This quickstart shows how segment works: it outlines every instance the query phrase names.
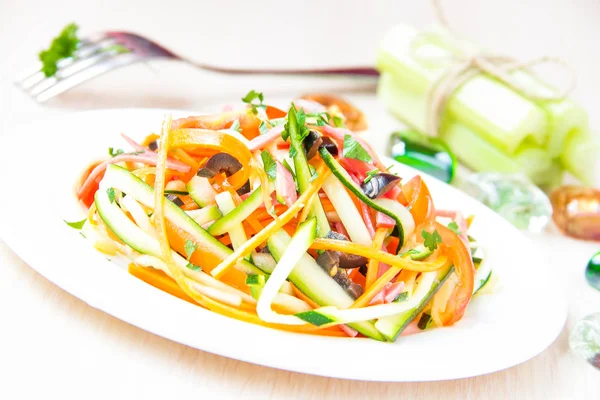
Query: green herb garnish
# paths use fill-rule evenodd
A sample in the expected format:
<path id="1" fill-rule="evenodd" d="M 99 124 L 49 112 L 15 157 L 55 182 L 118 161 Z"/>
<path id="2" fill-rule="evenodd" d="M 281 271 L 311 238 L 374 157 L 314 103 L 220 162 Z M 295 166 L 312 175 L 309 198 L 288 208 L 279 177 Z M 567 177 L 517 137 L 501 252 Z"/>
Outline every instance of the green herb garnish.
<path id="1" fill-rule="evenodd" d="M 440 235 L 437 230 L 435 230 L 431 233 L 426 232 L 423 228 L 421 234 L 424 240 L 424 244 L 429 250 L 433 251 L 437 249 L 438 245 L 442 243 L 442 239 Z"/>
<path id="2" fill-rule="evenodd" d="M 251 107 L 253 114 L 257 114 L 258 112 L 258 108 L 263 108 L 263 109 L 267 106 L 263 105 L 264 97 L 264 96 L 262 92 L 257 92 L 254 90 L 250 90 L 241 100 L 245 103 L 249 104 Z M 255 100 L 259 100 L 259 104 L 256 104 Z"/>
<path id="3" fill-rule="evenodd" d="M 87 218 L 80 221 L 73 222 L 69 222 L 65 220 L 64 221 L 66 224 L 72 228 L 79 230 L 82 229 L 83 226 L 87 220 Z"/>
<path id="4" fill-rule="evenodd" d="M 363 183 L 365 184 L 369 182 L 372 178 L 380 172 L 380 170 L 376 168 L 377 169 L 372 170 L 367 172 L 367 175 Z"/>
<path id="5" fill-rule="evenodd" d="M 343 120 L 344 119 L 338 116 L 333 116 L 332 119 L 335 127 L 345 127 L 345 125 Z"/>
<path id="6" fill-rule="evenodd" d="M 187 240 L 184 246 L 184 250 L 187 257 L 187 260 L 190 261 L 190 259 L 193 254 L 196 250 L 197 248 L 197 244 L 190 240 Z"/>
<path id="7" fill-rule="evenodd" d="M 276 177 L 276 163 L 268 151 L 264 150 L 261 153 L 261 158 L 263 162 L 264 168 L 264 170 L 270 179 L 275 179 Z"/>
<path id="8" fill-rule="evenodd" d="M 346 158 L 351 158 L 366 162 L 371 162 L 372 160 L 370 156 L 363 146 L 350 135 L 347 133 L 344 137 L 344 141 L 343 156 Z"/>
<path id="9" fill-rule="evenodd" d="M 46 77 L 50 77 L 56 74 L 58 67 L 57 65 L 59 61 L 73 56 L 80 42 L 77 36 L 78 25 L 71 23 L 64 28 L 58 36 L 54 38 L 49 48 L 39 53 L 39 58 L 42 63 L 42 71 Z"/>
<path id="10" fill-rule="evenodd" d="M 190 262 L 189 261 L 186 265 L 186 267 L 194 271 L 200 271 L 201 269 L 201 267 Z"/>
<path id="11" fill-rule="evenodd" d="M 119 155 L 124 154 L 124 150 L 122 149 L 114 149 L 113 147 L 109 147 L 108 150 L 108 152 L 111 157 L 115 157 Z"/>
<path id="12" fill-rule="evenodd" d="M 452 230 L 455 234 L 459 235 L 462 233 L 460 233 L 458 225 L 456 221 L 453 221 L 449 223 L 447 227 Z"/>
<path id="13" fill-rule="evenodd" d="M 284 127 L 284 131 L 282 132 L 282 136 L 283 140 L 287 140 L 289 136 L 291 131 L 289 123 L 289 116 L 293 115 L 296 122 L 295 131 L 297 137 L 293 139 L 301 144 L 303 140 L 307 137 L 310 131 L 305 125 L 307 116 L 303 109 L 296 110 L 295 106 L 293 102 L 288 113 L 288 119 Z M 296 149 L 294 146 L 290 146 L 290 157 L 294 157 L 296 154 Z"/>
<path id="14" fill-rule="evenodd" d="M 114 203 L 115 199 L 115 190 L 112 188 L 108 188 L 107 190 L 107 194 L 110 201 L 110 203 Z"/>

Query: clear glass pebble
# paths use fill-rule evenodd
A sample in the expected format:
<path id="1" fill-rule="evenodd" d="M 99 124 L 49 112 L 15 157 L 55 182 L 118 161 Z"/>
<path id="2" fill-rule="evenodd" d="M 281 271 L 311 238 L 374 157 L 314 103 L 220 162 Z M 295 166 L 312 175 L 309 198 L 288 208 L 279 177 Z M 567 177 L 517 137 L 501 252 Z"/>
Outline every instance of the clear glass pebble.
<path id="1" fill-rule="evenodd" d="M 600 312 L 589 315 L 577 322 L 571 334 L 569 342 L 572 350 L 588 361 L 591 365 L 600 370 Z"/>
<path id="2" fill-rule="evenodd" d="M 586 271 L 586 277 L 587 281 L 591 286 L 600 291 L 600 251 L 594 255 L 590 260 L 587 266 Z"/>
<path id="3" fill-rule="evenodd" d="M 504 217 L 519 229 L 537 233 L 543 231 L 551 219 L 552 213 L 552 207 L 547 195 L 523 175 L 494 173 L 485 172 L 471 174 L 458 185 L 462 190 L 483 203 Z"/>

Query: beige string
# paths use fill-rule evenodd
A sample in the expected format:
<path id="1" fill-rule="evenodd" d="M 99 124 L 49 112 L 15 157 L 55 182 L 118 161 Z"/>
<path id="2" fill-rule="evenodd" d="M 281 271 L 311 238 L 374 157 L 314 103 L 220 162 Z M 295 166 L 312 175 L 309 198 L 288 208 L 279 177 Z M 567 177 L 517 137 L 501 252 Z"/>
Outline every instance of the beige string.
<path id="1" fill-rule="evenodd" d="M 464 83 L 478 74 L 485 73 L 495 78 L 522 95 L 532 100 L 551 101 L 560 101 L 564 99 L 574 90 L 576 83 L 576 74 L 564 60 L 556 57 L 544 56 L 526 62 L 522 62 L 506 56 L 471 52 L 466 45 L 460 44 L 453 34 L 442 8 L 439 0 L 432 0 L 438 21 L 455 40 L 451 44 L 443 34 L 430 32 L 419 34 L 412 43 L 413 58 L 429 64 L 438 64 L 442 63 L 451 64 L 447 71 L 431 85 L 426 95 L 428 106 L 427 110 L 426 129 L 427 133 L 433 136 L 437 136 L 441 120 L 446 103 L 453 93 Z M 560 66 L 568 73 L 570 78 L 568 86 L 559 93 L 552 95 L 543 95 L 530 90 L 511 76 L 510 72 L 517 70 L 524 70 L 532 74 L 531 68 L 542 64 L 552 64 Z M 423 44 L 432 44 L 437 43 L 444 43 L 452 55 L 446 57 L 425 57 L 416 53 Z"/>

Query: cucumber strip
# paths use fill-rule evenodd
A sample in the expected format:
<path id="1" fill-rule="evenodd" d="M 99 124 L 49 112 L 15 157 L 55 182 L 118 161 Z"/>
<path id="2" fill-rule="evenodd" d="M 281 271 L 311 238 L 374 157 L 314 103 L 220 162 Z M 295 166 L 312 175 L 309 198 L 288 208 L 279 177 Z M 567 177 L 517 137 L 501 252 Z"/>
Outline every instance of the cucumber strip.
<path id="1" fill-rule="evenodd" d="M 200 225 L 203 225 L 215 220 L 219 219 L 222 215 L 221 211 L 219 209 L 216 205 L 210 205 L 200 209 L 186 211 L 186 213 Z"/>
<path id="2" fill-rule="evenodd" d="M 474 279 L 474 287 L 473 294 L 477 293 L 480 290 L 488 283 L 491 277 L 492 273 L 491 263 L 485 261 L 483 257 L 476 267 L 476 271 Z"/>
<path id="3" fill-rule="evenodd" d="M 441 288 L 443 284 L 452 274 L 454 270 L 453 266 L 439 270 L 421 274 L 416 283 L 416 287 L 409 299 L 413 306 L 403 312 L 398 314 L 379 319 L 374 326 L 389 340 L 394 341 L 398 336 L 422 311 L 430 301 L 437 291 Z"/>
<path id="4" fill-rule="evenodd" d="M 230 225 L 228 231 L 231 241 L 234 250 L 236 250 L 245 243 L 248 239 L 240 219 L 240 221 Z M 221 212 L 226 215 L 233 212 L 236 208 L 235 204 L 231 195 L 229 192 L 223 192 L 218 194 L 215 198 Z M 244 258 L 249 259 L 251 255 L 248 255 Z"/>
<path id="5" fill-rule="evenodd" d="M 165 216 L 172 223 L 190 235 L 200 250 L 204 252 L 210 252 L 222 260 L 231 254 L 232 250 L 217 240 L 201 227 L 198 223 L 171 201 L 165 198 Z M 150 208 L 154 208 L 154 189 L 125 169 L 112 164 L 107 167 L 105 175 L 102 181 L 102 186 L 115 188 L 127 194 L 145 206 Z M 242 259 L 236 263 L 236 268 L 248 274 L 264 274 L 264 272 L 246 260 Z"/>
<path id="6" fill-rule="evenodd" d="M 347 172 L 324 147 L 318 150 L 321 157 L 332 172 L 337 177 L 341 183 L 362 201 L 372 208 L 389 216 L 396 222 L 396 227 L 393 232 L 398 238 L 400 242 L 398 249 L 398 253 L 403 245 L 408 234 L 405 234 L 405 225 L 410 228 L 412 222 L 411 234 L 414 229 L 414 221 L 408 210 L 400 204 L 389 199 L 377 199 L 373 200 L 366 196 L 360 187 L 357 186 Z M 389 209 L 393 204 L 394 210 Z"/>
<path id="7" fill-rule="evenodd" d="M 99 190 L 96 191 L 94 198 L 97 209 L 100 216 L 109 229 L 121 240 L 132 248 L 140 253 L 160 257 L 160 249 L 157 241 L 142 230 L 129 219 L 118 206 L 115 202 L 111 202 L 107 193 L 107 185 L 101 184 Z"/>
<path id="8" fill-rule="evenodd" d="M 372 244 L 371 236 L 361 215 L 345 188 L 334 175 L 330 175 L 325 181 L 322 188 L 332 203 L 341 221 L 349 235 L 351 240 L 356 243 L 368 246 Z"/>
<path id="9" fill-rule="evenodd" d="M 295 316 L 316 326 L 320 326 L 332 324 L 346 324 L 367 321 L 394 315 L 411 310 L 418 303 L 411 301 L 382 304 L 378 305 L 352 309 L 340 309 L 331 306 L 323 307 L 313 310 L 297 314 Z"/>
<path id="10" fill-rule="evenodd" d="M 334 279 L 324 271 L 309 254 L 305 253 L 301 257 L 299 261 L 289 275 L 288 279 L 301 291 L 312 300 L 322 306 L 334 306 L 340 308 L 347 308 L 351 306 L 354 301 Z M 274 234 L 268 239 L 267 243 L 270 253 L 276 260 L 280 260 L 285 250 L 289 245 L 291 238 L 283 229 Z M 385 339 L 375 328 L 372 322 L 357 322 L 349 325 L 354 329 L 358 331 L 364 335 L 380 341 L 385 341 Z"/>
<path id="11" fill-rule="evenodd" d="M 210 183 L 208 178 L 198 176 L 194 176 L 187 184 L 186 187 L 188 191 L 190 196 L 198 206 L 203 207 L 208 205 L 215 204 L 215 197 L 217 194 Z"/>
<path id="12" fill-rule="evenodd" d="M 288 112 L 288 122 L 286 126 L 289 134 L 290 145 L 295 149 L 295 154 L 293 157 L 294 165 L 300 194 L 307 190 L 312 179 L 312 175 L 308 163 L 303 145 L 298 136 L 296 109 L 293 105 Z M 310 210 L 308 214 L 308 218 L 317 218 L 317 237 L 324 237 L 330 230 L 330 226 L 320 200 L 317 195 L 312 202 Z"/>
<path id="13" fill-rule="evenodd" d="M 260 185 L 241 204 L 234 209 L 223 213 L 223 217 L 221 218 L 208 228 L 209 233 L 214 236 L 219 236 L 231 230 L 231 228 L 239 224 L 255 212 L 263 203 L 263 199 Z"/>
<path id="14" fill-rule="evenodd" d="M 292 325 L 304 325 L 303 321 L 294 316 L 278 314 L 271 309 L 271 304 L 279 291 L 282 284 L 288 277 L 290 273 L 300 259 L 306 252 L 316 237 L 316 219 L 313 218 L 301 224 L 297 230 L 269 278 L 263 289 L 258 301 L 256 308 L 257 314 L 263 321 L 277 323 Z"/>

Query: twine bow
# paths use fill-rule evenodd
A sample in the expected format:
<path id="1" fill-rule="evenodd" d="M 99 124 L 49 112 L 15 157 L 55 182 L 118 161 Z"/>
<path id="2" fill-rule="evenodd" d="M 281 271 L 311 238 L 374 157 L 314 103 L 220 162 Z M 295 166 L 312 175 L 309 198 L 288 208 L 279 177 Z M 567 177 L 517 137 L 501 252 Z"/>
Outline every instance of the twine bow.
<path id="1" fill-rule="evenodd" d="M 466 44 L 458 42 L 450 27 L 440 4 L 440 0 L 432 0 L 438 21 L 454 40 L 451 43 L 443 33 L 428 32 L 417 35 L 411 44 L 412 57 L 421 62 L 432 66 L 439 65 L 452 65 L 429 88 L 427 94 L 426 133 L 432 136 L 437 136 L 441 120 L 446 103 L 453 93 L 464 83 L 478 74 L 485 73 L 495 78 L 518 93 L 531 100 L 544 101 L 560 101 L 564 99 L 574 90 L 576 83 L 576 75 L 572 68 L 563 60 L 557 57 L 545 56 L 522 62 L 507 56 L 474 52 Z M 560 92 L 550 95 L 544 95 L 530 89 L 521 83 L 509 73 L 518 70 L 523 70 L 533 75 L 531 68 L 543 64 L 553 64 L 561 67 L 568 72 L 570 78 L 568 86 Z M 432 44 L 438 47 L 442 45 L 444 50 L 448 51 L 449 55 L 441 57 L 433 56 L 425 56 L 418 53 L 419 49 L 428 44 Z"/>

